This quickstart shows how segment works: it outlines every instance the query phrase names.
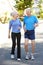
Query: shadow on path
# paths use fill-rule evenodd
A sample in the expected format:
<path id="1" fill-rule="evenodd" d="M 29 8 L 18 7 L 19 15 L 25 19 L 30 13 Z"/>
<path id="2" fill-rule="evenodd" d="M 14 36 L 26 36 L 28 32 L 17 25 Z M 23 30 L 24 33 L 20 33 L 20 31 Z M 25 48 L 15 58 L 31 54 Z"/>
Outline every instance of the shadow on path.
<path id="1" fill-rule="evenodd" d="M 11 60 L 10 55 L 11 48 L 0 48 L 0 65 L 43 65 L 43 43 L 38 44 L 40 43 L 36 43 L 35 51 L 34 56 L 35 56 L 35 60 L 31 61 L 33 60 L 25 60 L 25 54 L 24 45 L 22 45 L 21 50 L 21 61 L 17 61 L 17 47 L 15 50 L 15 59 L 13 60 Z M 31 44 L 29 44 L 29 51 L 31 54 Z"/>

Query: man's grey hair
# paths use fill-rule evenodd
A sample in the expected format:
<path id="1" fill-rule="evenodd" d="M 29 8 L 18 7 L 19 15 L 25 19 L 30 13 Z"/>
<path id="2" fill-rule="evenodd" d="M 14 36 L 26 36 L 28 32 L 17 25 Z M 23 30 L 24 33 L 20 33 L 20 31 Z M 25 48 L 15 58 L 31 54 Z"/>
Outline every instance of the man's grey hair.
<path id="1" fill-rule="evenodd" d="M 31 8 L 27 8 L 26 11 L 31 11 Z"/>
<path id="2" fill-rule="evenodd" d="M 26 14 L 27 16 L 26 11 L 31 11 L 31 8 L 26 8 L 24 11 L 24 17 Z"/>

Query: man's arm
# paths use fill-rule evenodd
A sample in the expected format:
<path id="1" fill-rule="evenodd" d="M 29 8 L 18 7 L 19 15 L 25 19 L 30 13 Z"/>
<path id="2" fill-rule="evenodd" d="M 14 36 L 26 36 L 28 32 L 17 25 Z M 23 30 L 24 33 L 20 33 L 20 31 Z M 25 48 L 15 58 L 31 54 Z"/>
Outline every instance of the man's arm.
<path id="1" fill-rule="evenodd" d="M 35 22 L 34 27 L 37 27 L 38 25 L 38 23 L 36 23 Z"/>
<path id="2" fill-rule="evenodd" d="M 37 27 L 38 25 L 38 20 L 36 16 L 35 17 L 35 22 L 34 27 Z"/>

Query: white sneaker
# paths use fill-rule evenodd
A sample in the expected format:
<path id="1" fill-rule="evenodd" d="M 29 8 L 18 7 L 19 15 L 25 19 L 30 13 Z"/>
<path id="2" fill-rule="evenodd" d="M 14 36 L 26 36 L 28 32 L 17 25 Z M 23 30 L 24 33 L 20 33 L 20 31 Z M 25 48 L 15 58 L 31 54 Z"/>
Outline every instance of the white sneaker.
<path id="1" fill-rule="evenodd" d="M 20 61 L 22 59 L 18 58 L 17 60 Z"/>
<path id="2" fill-rule="evenodd" d="M 12 53 L 11 58 L 12 59 L 14 59 L 14 55 Z"/>
<path id="3" fill-rule="evenodd" d="M 27 61 L 29 58 L 27 54 L 25 58 Z"/>
<path id="4" fill-rule="evenodd" d="M 33 55 L 31 56 L 31 60 L 34 60 L 35 59 Z"/>
<path id="5" fill-rule="evenodd" d="M 28 60 L 30 56 L 29 53 L 27 53 L 25 59 Z"/>

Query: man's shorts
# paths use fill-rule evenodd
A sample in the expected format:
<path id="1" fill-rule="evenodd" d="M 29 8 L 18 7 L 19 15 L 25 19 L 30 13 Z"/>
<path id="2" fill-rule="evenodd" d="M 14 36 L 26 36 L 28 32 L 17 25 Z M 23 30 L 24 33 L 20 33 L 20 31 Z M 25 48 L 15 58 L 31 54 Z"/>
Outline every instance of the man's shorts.
<path id="1" fill-rule="evenodd" d="M 33 40 L 35 39 L 35 31 L 33 30 L 27 30 L 24 35 L 24 37 L 28 39 Z"/>

